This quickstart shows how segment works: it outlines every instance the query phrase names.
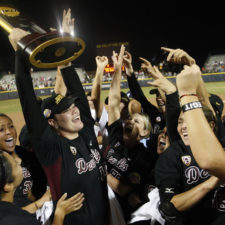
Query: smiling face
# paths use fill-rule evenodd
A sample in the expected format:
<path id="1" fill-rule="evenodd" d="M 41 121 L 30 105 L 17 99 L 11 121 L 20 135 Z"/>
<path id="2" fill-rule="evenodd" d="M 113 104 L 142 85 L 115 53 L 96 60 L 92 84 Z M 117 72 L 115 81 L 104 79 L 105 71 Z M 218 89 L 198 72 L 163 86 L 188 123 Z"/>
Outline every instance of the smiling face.
<path id="1" fill-rule="evenodd" d="M 0 149 L 1 149 L 8 152 L 13 152 L 15 148 L 16 144 L 17 137 L 17 133 L 15 128 L 11 119 L 5 116 L 0 116 Z"/>
<path id="2" fill-rule="evenodd" d="M 146 127 L 145 123 L 144 118 L 141 114 L 135 113 L 128 119 L 125 122 L 123 133 L 123 139 L 125 142 L 126 143 L 137 142 L 143 138 L 143 137 L 147 136 L 149 132 L 146 128 Z"/>
<path id="3" fill-rule="evenodd" d="M 13 183 L 14 183 L 15 188 L 19 186 L 21 183 L 23 179 L 22 167 L 21 166 L 11 155 L 7 153 L 3 153 L 4 155 L 7 159 L 11 166 L 12 170 L 12 176 L 14 179 Z"/>
<path id="4" fill-rule="evenodd" d="M 164 152 L 169 146 L 170 145 L 169 140 L 167 133 L 167 129 L 165 126 L 164 128 L 160 133 L 158 136 L 157 149 L 157 153 L 160 154 Z"/>
<path id="5" fill-rule="evenodd" d="M 180 117 L 179 115 L 177 130 L 182 140 L 186 146 L 189 146 L 189 139 L 188 135 L 187 126 L 184 120 L 184 116 L 182 111 L 180 115 Z"/>
<path id="6" fill-rule="evenodd" d="M 77 137 L 78 136 L 78 132 L 83 128 L 83 123 L 80 118 L 80 112 L 78 108 L 74 105 L 76 104 L 72 104 L 69 108 L 59 114 L 55 114 L 55 118 L 54 119 L 50 119 L 48 120 L 52 122 L 49 122 L 51 126 L 52 126 L 56 129 L 59 134 L 69 139 L 72 139 Z"/>

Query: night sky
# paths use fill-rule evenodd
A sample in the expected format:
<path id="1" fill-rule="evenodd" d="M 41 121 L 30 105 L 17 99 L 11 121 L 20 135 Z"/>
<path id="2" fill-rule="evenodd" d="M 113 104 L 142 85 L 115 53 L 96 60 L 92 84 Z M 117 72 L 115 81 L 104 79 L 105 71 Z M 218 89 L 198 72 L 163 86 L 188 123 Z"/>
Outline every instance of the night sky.
<path id="1" fill-rule="evenodd" d="M 73 17 L 76 19 L 75 24 L 76 34 L 86 42 L 86 51 L 76 60 L 75 64 L 81 64 L 88 70 L 95 70 L 96 44 L 119 42 L 130 42 L 130 52 L 132 53 L 135 70 L 140 66 L 138 57 L 141 56 L 153 61 L 161 56 L 160 46 L 165 46 L 173 48 L 181 48 L 185 50 L 196 59 L 197 63 L 202 66 L 207 57 L 210 52 L 216 52 L 220 51 L 225 52 L 225 44 L 224 33 L 225 25 L 224 8 L 222 4 L 216 1 L 204 1 L 202 5 L 199 5 L 201 1 L 150 1 L 144 0 L 116 1 L 98 1 L 76 0 L 53 0 L 40 0 L 36 1 L 30 0 L 0 0 L 2 7 L 7 5 L 17 9 L 25 16 L 32 19 L 45 27 L 57 27 L 57 21 L 62 18 L 62 13 L 63 9 L 71 8 Z M 1 28 L 0 30 L 0 39 L 1 43 L 0 58 L 0 73 L 10 70 L 14 71 L 14 55 L 6 34 Z"/>

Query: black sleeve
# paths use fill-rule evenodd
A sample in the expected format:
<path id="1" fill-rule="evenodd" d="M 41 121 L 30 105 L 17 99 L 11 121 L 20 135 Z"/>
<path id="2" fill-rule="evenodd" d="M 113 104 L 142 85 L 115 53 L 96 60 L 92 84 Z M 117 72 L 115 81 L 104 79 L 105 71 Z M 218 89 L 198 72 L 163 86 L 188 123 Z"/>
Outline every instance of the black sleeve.
<path id="1" fill-rule="evenodd" d="M 36 154 L 38 159 L 42 165 L 55 162 L 58 158 L 59 149 L 58 145 L 57 136 L 51 129 L 47 121 L 41 111 L 41 108 L 38 102 L 34 91 L 31 77 L 30 73 L 30 69 L 26 60 L 21 51 L 16 51 L 16 83 L 21 104 L 25 121 L 30 135 L 33 148 Z"/>
<path id="2" fill-rule="evenodd" d="M 16 83 L 20 101 L 22 108 L 25 121 L 28 128 L 29 133 L 33 135 L 32 136 L 37 138 L 40 137 L 44 130 L 48 125 L 46 120 L 43 115 L 42 115 L 40 106 L 36 98 L 36 96 L 34 92 L 33 85 L 29 69 L 28 62 L 27 63 L 24 56 L 23 56 L 21 51 L 17 51 L 16 54 L 16 60 L 15 64 L 16 66 L 15 70 L 16 78 Z"/>
<path id="3" fill-rule="evenodd" d="M 175 142 L 180 139 L 179 133 L 177 131 L 178 120 L 180 113 L 181 109 L 180 109 L 178 93 L 177 91 L 169 95 L 166 95 L 166 123 L 168 136 L 171 144 L 174 142 Z"/>
<path id="4" fill-rule="evenodd" d="M 84 123 L 84 126 L 87 128 L 95 130 L 94 129 L 94 124 L 95 122 L 91 115 L 89 106 L 86 95 L 79 77 L 73 66 L 69 66 L 71 67 L 67 67 L 61 70 L 64 81 L 67 88 L 67 92 L 69 95 L 73 95 L 78 96 L 80 100 L 76 101 L 76 105 L 77 105 L 80 111 L 81 119 Z"/>
<path id="5" fill-rule="evenodd" d="M 159 117 L 161 117 L 161 115 L 157 107 L 156 107 L 148 101 L 148 100 L 145 96 L 134 74 L 132 74 L 129 78 L 129 76 L 127 77 L 129 88 L 134 98 L 140 102 L 144 112 L 145 113 L 149 116 L 152 126 L 153 127 L 156 122 L 156 118 Z M 162 127 L 164 126 L 163 124 Z"/>
<path id="6" fill-rule="evenodd" d="M 179 193 L 181 193 L 182 187 L 181 173 L 182 169 L 179 162 L 179 158 L 178 149 L 176 149 L 175 144 L 172 144 L 166 151 L 160 155 L 157 161 L 155 169 L 155 178 L 156 184 L 159 189 L 160 198 L 161 202 L 168 201 L 175 195 Z"/>
<path id="7" fill-rule="evenodd" d="M 108 127 L 108 142 L 111 147 L 114 147 L 118 142 L 122 143 L 123 137 L 123 129 L 122 122 L 119 118 L 119 120 L 117 120 Z"/>

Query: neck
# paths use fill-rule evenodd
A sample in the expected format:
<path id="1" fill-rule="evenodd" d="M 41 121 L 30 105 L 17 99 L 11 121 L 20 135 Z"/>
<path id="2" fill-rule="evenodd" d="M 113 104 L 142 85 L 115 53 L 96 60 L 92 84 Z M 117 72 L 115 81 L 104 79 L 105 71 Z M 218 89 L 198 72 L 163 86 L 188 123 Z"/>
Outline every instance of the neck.
<path id="1" fill-rule="evenodd" d="M 9 202 L 12 203 L 13 201 L 14 191 L 13 193 L 11 192 L 7 193 L 4 193 L 2 197 L 1 196 L 1 201 Z"/>
<path id="2" fill-rule="evenodd" d="M 59 135 L 64 137 L 70 140 L 76 139 L 79 135 L 79 133 L 78 132 L 72 133 L 61 131 L 59 134 Z"/>

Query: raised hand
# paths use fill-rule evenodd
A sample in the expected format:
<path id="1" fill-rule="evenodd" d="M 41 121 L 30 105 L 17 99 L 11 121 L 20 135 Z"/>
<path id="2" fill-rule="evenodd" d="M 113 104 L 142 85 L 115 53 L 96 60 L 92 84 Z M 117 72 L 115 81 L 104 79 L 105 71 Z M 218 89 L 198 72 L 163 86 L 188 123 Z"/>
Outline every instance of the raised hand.
<path id="1" fill-rule="evenodd" d="M 108 63 L 108 58 L 105 56 L 96 56 L 95 61 L 96 59 L 97 68 L 101 69 L 105 70 L 104 69 Z"/>
<path id="2" fill-rule="evenodd" d="M 154 86 L 158 88 L 167 94 L 170 94 L 176 91 L 176 87 L 166 78 L 165 78 L 156 66 L 152 66 L 150 62 L 147 60 L 143 58 L 139 57 L 143 62 L 141 65 L 141 68 L 146 71 L 152 77 L 154 81 L 152 82 L 148 82 L 149 85 Z"/>
<path id="3" fill-rule="evenodd" d="M 181 72 L 181 73 L 177 75 L 176 79 L 176 83 L 179 93 L 180 96 L 186 94 L 196 94 L 198 86 L 201 81 L 201 72 L 199 67 L 195 64 L 191 66 L 184 66 L 184 68 Z"/>
<path id="4" fill-rule="evenodd" d="M 71 18 L 71 10 L 70 7 L 66 13 L 66 10 L 63 11 L 62 27 L 62 31 L 68 33 L 72 35 L 74 34 L 74 25 L 75 19 L 73 18 Z"/>
<path id="5" fill-rule="evenodd" d="M 169 53 L 167 57 L 167 61 L 170 62 L 176 63 L 178 64 L 182 64 L 190 66 L 194 64 L 195 64 L 195 60 L 183 50 L 178 48 L 179 49 L 174 49 L 163 47 L 161 47 L 162 50 Z"/>
<path id="6" fill-rule="evenodd" d="M 131 76 L 133 73 L 132 61 L 132 57 L 130 53 L 127 51 L 125 51 L 125 53 L 123 57 L 123 65 L 125 66 L 126 74 L 129 76 Z"/>
<path id="7" fill-rule="evenodd" d="M 148 73 L 149 74 L 147 75 L 154 76 L 155 71 L 153 66 L 152 65 L 147 59 L 140 57 L 139 58 L 141 61 L 142 59 L 141 69 Z"/>
<path id="8" fill-rule="evenodd" d="M 119 56 L 114 50 L 113 52 L 112 59 L 114 66 L 115 71 L 119 69 L 121 70 L 123 59 L 124 54 L 125 50 L 125 46 L 123 45 L 121 45 Z"/>

